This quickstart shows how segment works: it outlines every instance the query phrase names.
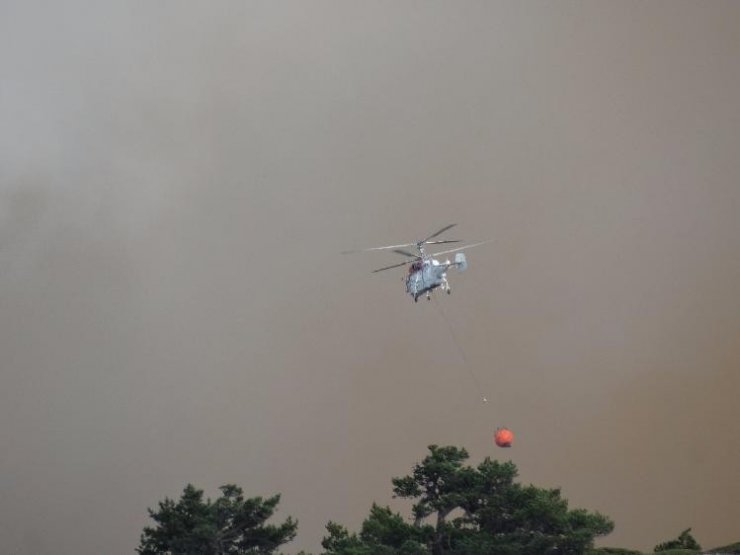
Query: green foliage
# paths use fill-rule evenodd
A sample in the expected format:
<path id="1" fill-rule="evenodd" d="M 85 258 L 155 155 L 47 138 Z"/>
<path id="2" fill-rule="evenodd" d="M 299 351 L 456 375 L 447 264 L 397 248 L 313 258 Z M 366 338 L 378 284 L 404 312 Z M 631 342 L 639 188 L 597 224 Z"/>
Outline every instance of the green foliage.
<path id="1" fill-rule="evenodd" d="M 364 543 L 379 548 L 383 546 L 392 548 L 401 553 L 414 553 L 419 552 L 419 546 L 423 547 L 423 543 L 430 532 L 429 528 L 415 527 L 409 524 L 397 513 L 392 513 L 389 507 L 380 507 L 373 503 L 369 516 L 363 523 L 360 538 Z"/>
<path id="2" fill-rule="evenodd" d="M 323 542 L 327 555 L 400 555 L 541 555 L 549 553 L 579 555 L 592 546 L 594 537 L 609 533 L 614 524 L 605 516 L 580 509 L 570 510 L 558 489 L 544 489 L 516 484 L 517 468 L 512 462 L 501 463 L 487 458 L 475 468 L 463 465 L 469 456 L 464 449 L 431 445 L 427 456 L 413 468 L 412 475 L 392 479 L 394 496 L 416 500 L 413 507 L 414 525 L 406 523 L 400 515 L 374 504 L 359 536 L 351 533 L 341 526 L 330 522 L 327 528 L 329 535 Z M 433 524 L 426 524 L 431 517 Z"/>
<path id="3" fill-rule="evenodd" d="M 326 526 L 329 535 L 324 537 L 321 543 L 325 550 L 325 554 L 338 555 L 372 555 L 372 551 L 370 547 L 360 540 L 356 534 L 348 532 L 347 528 L 331 521 Z"/>
<path id="4" fill-rule="evenodd" d="M 708 553 L 736 554 L 740 554 L 740 541 L 735 543 L 720 547 L 709 550 Z"/>
<path id="5" fill-rule="evenodd" d="M 393 513 L 388 507 L 383 507 L 373 504 L 369 517 L 363 522 L 360 536 L 349 533 L 345 527 L 333 522 L 329 522 L 326 527 L 329 534 L 321 541 L 327 555 L 426 555 L 428 551 L 424 545 L 425 538 L 429 536 L 430 531 L 429 527 L 415 527 L 405 522 L 403 518 L 397 513 Z"/>
<path id="6" fill-rule="evenodd" d="M 168 498 L 159 503 L 159 511 L 149 510 L 149 514 L 158 526 L 144 528 L 137 552 L 142 555 L 157 555 L 167 552 L 177 555 L 211 554 L 216 555 L 239 555 L 248 553 L 267 554 L 273 553 L 277 548 L 295 537 L 297 522 L 290 517 L 282 524 L 277 526 L 264 524 L 275 512 L 280 496 L 276 495 L 264 500 L 260 497 L 244 499 L 242 489 L 234 485 L 221 486 L 222 496 L 212 503 L 210 499 L 203 501 L 203 492 L 188 483 L 178 503 Z"/>
<path id="7" fill-rule="evenodd" d="M 472 469 L 462 467 L 462 463 L 468 458 L 467 450 L 454 447 L 439 447 L 432 444 L 429 448 L 431 454 L 426 457 L 421 464 L 415 465 L 412 475 L 401 478 L 392 478 L 394 494 L 399 497 L 420 499 L 413 509 L 417 522 L 436 512 L 439 523 L 443 521 L 451 511 L 465 503 L 464 493 L 468 486 L 472 486 L 474 478 Z"/>
<path id="8" fill-rule="evenodd" d="M 677 539 L 659 544 L 654 548 L 654 552 L 662 552 L 664 553 L 670 550 L 683 550 L 700 551 L 701 547 L 700 546 L 690 533 L 691 529 L 690 527 L 679 534 Z"/>

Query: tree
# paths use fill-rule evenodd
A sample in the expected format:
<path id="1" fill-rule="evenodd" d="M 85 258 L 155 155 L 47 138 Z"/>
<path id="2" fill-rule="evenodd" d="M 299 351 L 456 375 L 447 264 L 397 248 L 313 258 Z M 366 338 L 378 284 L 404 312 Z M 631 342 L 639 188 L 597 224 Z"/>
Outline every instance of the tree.
<path id="1" fill-rule="evenodd" d="M 654 553 L 676 549 L 684 549 L 700 551 L 701 547 L 691 534 L 690 535 L 691 528 L 689 528 L 680 533 L 677 539 L 668 541 L 657 545 L 654 549 Z"/>
<path id="2" fill-rule="evenodd" d="M 468 510 L 473 515 L 472 519 L 484 536 L 491 552 L 512 553 L 552 553 L 580 554 L 593 545 L 594 537 L 612 532 L 613 524 L 606 516 L 581 509 L 569 510 L 567 500 L 562 497 L 559 489 L 542 489 L 532 485 L 524 486 L 514 482 L 518 470 L 512 462 L 500 463 L 487 458 L 477 467 L 479 496 Z"/>
<path id="3" fill-rule="evenodd" d="M 469 456 L 465 449 L 430 445 L 428 454 L 421 463 L 415 465 L 411 475 L 392 479 L 394 496 L 416 500 L 413 507 L 414 525 L 406 523 L 400 515 L 374 505 L 369 516 L 364 522 L 359 536 L 332 522 L 327 527 L 330 535 L 322 543 L 330 555 L 400 554 L 404 553 L 442 555 L 462 554 L 539 555 L 551 553 L 578 555 L 592 547 L 594 538 L 610 532 L 614 525 L 606 516 L 581 509 L 570 510 L 559 489 L 544 489 L 516 483 L 517 469 L 512 462 L 501 463 L 487 458 L 475 468 L 463 465 Z"/>
<path id="4" fill-rule="evenodd" d="M 324 548 L 327 555 L 372 555 L 371 546 L 367 545 L 355 534 L 350 532 L 343 526 L 331 521 L 326 526 L 329 536 L 324 537 L 321 543 Z"/>
<path id="5" fill-rule="evenodd" d="M 430 453 L 421 464 L 415 465 L 412 475 L 400 478 L 393 478 L 394 492 L 396 497 L 418 499 L 412 510 L 417 528 L 430 515 L 437 514 L 432 541 L 432 554 L 444 553 L 444 541 L 450 548 L 450 536 L 452 532 L 446 520 L 452 511 L 459 507 L 466 511 L 466 515 L 470 516 L 471 502 L 477 495 L 475 484 L 476 479 L 475 472 L 469 467 L 465 468 L 461 465 L 468 457 L 467 450 L 455 447 L 429 446 Z"/>
<path id="6" fill-rule="evenodd" d="M 322 543 L 327 555 L 425 555 L 429 552 L 425 545 L 430 537 L 431 527 L 416 527 L 406 523 L 400 514 L 392 512 L 389 507 L 381 507 L 373 503 L 369 517 L 363 522 L 361 531 L 359 535 L 349 533 L 345 527 L 330 521 L 326 528 L 330 535 L 323 539 Z"/>
<path id="7" fill-rule="evenodd" d="M 740 554 L 740 542 L 735 542 L 735 543 L 711 549 L 706 552 L 712 554 L 735 555 Z"/>
<path id="8" fill-rule="evenodd" d="M 260 497 L 244 499 L 242 489 L 234 485 L 221 486 L 222 496 L 212 503 L 210 499 L 203 501 L 203 492 L 188 483 L 178 503 L 168 498 L 159 503 L 159 510 L 148 509 L 150 516 L 158 526 L 144 528 L 137 551 L 140 555 L 160 555 L 165 552 L 174 555 L 238 555 L 250 553 L 261 554 L 272 554 L 279 546 L 292 540 L 296 534 L 297 522 L 290 517 L 279 526 L 264 524 L 275 512 L 280 496 L 276 495 L 264 500 Z"/>

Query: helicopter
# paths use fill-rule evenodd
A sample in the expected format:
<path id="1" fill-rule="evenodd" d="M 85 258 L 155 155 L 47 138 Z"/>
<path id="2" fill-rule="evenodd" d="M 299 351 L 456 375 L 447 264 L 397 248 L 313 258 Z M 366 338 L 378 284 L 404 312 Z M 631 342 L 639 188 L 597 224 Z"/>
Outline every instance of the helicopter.
<path id="1" fill-rule="evenodd" d="M 408 273 L 404 278 L 407 293 L 417 302 L 419 297 L 423 295 L 430 301 L 432 291 L 439 288 L 449 295 L 452 291 L 447 278 L 447 271 L 453 266 L 460 272 L 465 271 L 468 266 L 465 253 L 459 251 L 491 242 L 488 240 L 430 254 L 426 252 L 425 246 L 462 242 L 458 240 L 432 240 L 457 224 L 450 224 L 421 240 L 417 242 L 363 249 L 343 252 L 345 254 L 383 250 L 391 250 L 395 253 L 407 257 L 405 261 L 373 270 L 374 273 L 409 265 Z M 447 260 L 443 261 L 437 260 L 435 257 L 447 254 L 456 253 L 453 261 Z M 406 247 L 415 247 L 418 253 L 409 252 Z"/>

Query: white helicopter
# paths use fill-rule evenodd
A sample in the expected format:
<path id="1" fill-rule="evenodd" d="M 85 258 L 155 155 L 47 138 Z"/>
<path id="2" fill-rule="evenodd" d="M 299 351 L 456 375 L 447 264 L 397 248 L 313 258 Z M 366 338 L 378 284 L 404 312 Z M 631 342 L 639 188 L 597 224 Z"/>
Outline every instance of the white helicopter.
<path id="1" fill-rule="evenodd" d="M 431 298 L 431 293 L 435 288 L 440 288 L 450 295 L 451 289 L 447 279 L 447 270 L 453 266 L 461 272 L 467 269 L 467 261 L 464 253 L 460 251 L 490 242 L 490 240 L 429 254 L 425 250 L 425 245 L 452 243 L 459 243 L 459 240 L 431 240 L 457 224 L 451 224 L 446 226 L 424 239 L 413 243 L 369 248 L 356 251 L 345 251 L 343 254 L 381 250 L 390 250 L 408 258 L 403 262 L 380 268 L 373 271 L 374 273 L 394 268 L 410 265 L 407 276 L 405 278 L 406 292 L 413 297 L 415 303 L 420 296 L 426 294 L 427 301 Z M 453 262 L 448 259 L 443 262 L 434 257 L 456 252 Z M 418 251 L 418 255 L 408 251 L 403 247 L 415 247 Z"/>

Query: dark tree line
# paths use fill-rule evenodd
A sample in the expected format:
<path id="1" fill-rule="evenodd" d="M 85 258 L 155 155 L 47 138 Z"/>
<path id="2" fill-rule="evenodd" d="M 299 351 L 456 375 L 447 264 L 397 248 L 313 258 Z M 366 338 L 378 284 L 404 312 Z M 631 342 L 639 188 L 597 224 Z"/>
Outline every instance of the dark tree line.
<path id="1" fill-rule="evenodd" d="M 414 522 L 410 524 L 389 509 L 374 505 L 359 534 L 351 534 L 340 525 L 330 522 L 327 528 L 329 535 L 323 543 L 327 555 L 410 554 L 450 555 L 455 554 L 527 555 L 562 554 L 580 554 L 593 545 L 594 538 L 611 532 L 614 524 L 606 516 L 581 509 L 570 510 L 559 489 L 544 489 L 516 483 L 517 469 L 512 462 L 501 463 L 487 458 L 476 467 L 464 466 L 469 454 L 463 449 L 431 445 L 426 458 L 414 467 L 411 475 L 392 479 L 395 496 L 416 500 L 413 509 Z"/>
<path id="2" fill-rule="evenodd" d="M 322 543 L 326 555 L 544 555 L 548 554 L 579 555 L 591 548 L 595 537 L 609 533 L 613 528 L 612 520 L 598 513 L 569 508 L 559 489 L 546 489 L 516 483 L 517 469 L 512 462 L 501 463 L 487 458 L 475 467 L 464 465 L 469 455 L 464 449 L 432 445 L 423 461 L 415 465 L 410 475 L 392 479 L 395 497 L 414 500 L 412 522 L 387 507 L 373 505 L 359 532 L 351 532 L 338 523 L 328 522 L 326 536 Z M 204 499 L 202 491 L 188 485 L 178 501 L 166 499 L 148 513 L 156 525 L 144 529 L 137 552 L 141 555 L 169 554 L 176 555 L 217 555 L 270 554 L 295 537 L 298 523 L 290 517 L 281 524 L 266 524 L 274 514 L 279 500 L 279 495 L 265 499 L 258 497 L 245 499 L 239 486 L 227 485 L 221 488 L 222 496 L 215 501 Z"/>

